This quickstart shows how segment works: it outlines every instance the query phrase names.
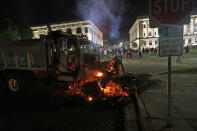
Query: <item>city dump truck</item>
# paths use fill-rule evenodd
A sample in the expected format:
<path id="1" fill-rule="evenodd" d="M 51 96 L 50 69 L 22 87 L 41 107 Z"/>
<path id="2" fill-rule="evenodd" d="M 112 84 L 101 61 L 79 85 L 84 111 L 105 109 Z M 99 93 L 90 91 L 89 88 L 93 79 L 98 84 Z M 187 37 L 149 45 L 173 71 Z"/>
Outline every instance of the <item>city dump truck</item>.
<path id="1" fill-rule="evenodd" d="M 42 35 L 40 39 L 25 40 L 11 41 L 0 41 L 0 75 L 4 80 L 6 87 L 8 87 L 11 92 L 17 92 L 25 88 L 28 84 L 30 85 L 33 77 L 39 79 L 49 78 L 53 78 L 60 82 L 74 82 L 80 69 L 83 64 L 83 60 L 81 54 L 83 50 L 84 54 L 89 52 L 89 41 L 81 36 L 76 36 L 76 35 L 61 33 L 63 32 L 51 32 L 51 35 L 46 36 Z"/>
<path id="2" fill-rule="evenodd" d="M 55 31 L 46 36 L 42 35 L 40 39 L 25 40 L 13 41 L 0 41 L 0 76 L 3 80 L 5 87 L 11 92 L 15 93 L 20 92 L 32 85 L 34 81 L 39 80 L 47 79 L 49 78 L 65 88 L 63 88 L 68 90 L 57 90 L 54 95 L 63 95 L 67 96 L 74 95 L 79 95 L 89 101 L 92 101 L 98 99 L 105 99 L 111 97 L 128 97 L 131 92 L 135 91 L 136 87 L 136 78 L 129 74 L 125 75 L 123 66 L 121 60 L 116 57 L 112 60 L 101 62 L 97 54 L 95 49 L 90 49 L 90 41 L 83 36 L 79 36 Z"/>

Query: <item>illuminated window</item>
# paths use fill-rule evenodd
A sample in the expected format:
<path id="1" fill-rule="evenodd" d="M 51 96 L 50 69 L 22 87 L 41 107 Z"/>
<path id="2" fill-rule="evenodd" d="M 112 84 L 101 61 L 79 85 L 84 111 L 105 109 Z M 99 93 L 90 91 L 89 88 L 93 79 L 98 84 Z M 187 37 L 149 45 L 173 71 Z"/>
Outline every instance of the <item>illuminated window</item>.
<path id="1" fill-rule="evenodd" d="M 78 27 L 77 30 L 77 34 L 83 33 L 82 32 L 82 31 L 80 27 Z"/>
<path id="2" fill-rule="evenodd" d="M 85 27 L 85 33 L 88 33 L 88 27 Z"/>
<path id="3" fill-rule="evenodd" d="M 152 41 L 149 41 L 149 45 L 152 45 Z"/>

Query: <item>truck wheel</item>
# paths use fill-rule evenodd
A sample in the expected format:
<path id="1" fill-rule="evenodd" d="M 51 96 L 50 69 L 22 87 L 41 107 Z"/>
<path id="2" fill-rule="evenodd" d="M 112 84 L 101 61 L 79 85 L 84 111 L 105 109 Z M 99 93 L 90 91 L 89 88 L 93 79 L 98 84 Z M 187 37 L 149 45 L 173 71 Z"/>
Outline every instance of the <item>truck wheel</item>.
<path id="1" fill-rule="evenodd" d="M 19 92 L 24 88 L 25 83 L 24 83 L 22 78 L 19 76 L 15 74 L 10 74 L 7 78 L 7 85 L 9 92 L 14 92 L 12 93 L 16 92 L 14 93 Z"/>

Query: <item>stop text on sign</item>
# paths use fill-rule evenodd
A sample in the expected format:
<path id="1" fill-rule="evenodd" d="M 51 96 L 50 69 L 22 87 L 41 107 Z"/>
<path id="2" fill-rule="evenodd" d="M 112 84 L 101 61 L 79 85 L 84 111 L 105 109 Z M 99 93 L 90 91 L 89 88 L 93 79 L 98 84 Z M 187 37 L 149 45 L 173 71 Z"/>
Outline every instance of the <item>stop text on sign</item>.
<path id="1" fill-rule="evenodd" d="M 192 2 L 192 0 L 157 0 L 154 2 L 155 10 L 152 12 L 157 15 L 158 15 L 162 13 L 163 12 L 167 14 L 168 13 L 173 12 L 184 11 L 186 6 Z"/>
<path id="2" fill-rule="evenodd" d="M 150 4 L 150 26 L 155 26 L 157 27 L 162 26 L 177 25 L 181 25 L 188 24 L 190 21 L 190 13 L 192 10 L 192 6 L 193 0 L 149 0 Z"/>

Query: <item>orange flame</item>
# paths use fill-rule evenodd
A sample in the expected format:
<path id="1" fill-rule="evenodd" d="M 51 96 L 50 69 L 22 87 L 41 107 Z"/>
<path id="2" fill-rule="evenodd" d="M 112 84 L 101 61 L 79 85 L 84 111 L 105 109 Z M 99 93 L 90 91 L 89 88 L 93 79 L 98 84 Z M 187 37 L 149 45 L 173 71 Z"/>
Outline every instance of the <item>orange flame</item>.
<path id="1" fill-rule="evenodd" d="M 97 75 L 98 77 L 102 77 L 103 75 L 103 73 L 102 72 L 98 72 Z"/>
<path id="2" fill-rule="evenodd" d="M 105 95 L 110 96 L 120 96 L 120 95 L 124 96 L 128 96 L 128 93 L 124 92 L 122 88 L 121 89 L 120 85 L 115 83 L 111 80 L 108 84 L 107 82 L 106 88 L 103 90 Z"/>
<path id="3" fill-rule="evenodd" d="M 93 101 L 93 97 L 88 97 L 88 101 L 91 101 L 89 102 Z"/>
<path id="4" fill-rule="evenodd" d="M 121 85 L 120 85 L 111 79 L 113 79 L 113 75 L 112 77 L 107 84 L 103 85 L 98 77 L 100 78 L 104 76 L 105 74 L 97 69 L 102 69 L 108 72 L 112 72 L 114 69 L 114 60 L 112 60 L 104 66 L 102 66 L 99 68 L 91 68 L 92 65 L 87 65 L 84 69 L 84 73 L 80 74 L 74 84 L 72 84 L 69 86 L 69 90 L 64 92 L 60 91 L 59 93 L 57 91 L 56 94 L 63 94 L 70 96 L 68 95 L 78 95 L 83 96 L 82 88 L 86 83 L 90 82 L 97 81 L 100 88 L 104 95 L 109 97 L 120 96 L 129 96 L 129 94 L 122 89 Z M 90 102 L 94 101 L 94 97 L 93 96 L 89 96 L 85 99 Z M 106 87 L 103 87 L 104 86 Z"/>

